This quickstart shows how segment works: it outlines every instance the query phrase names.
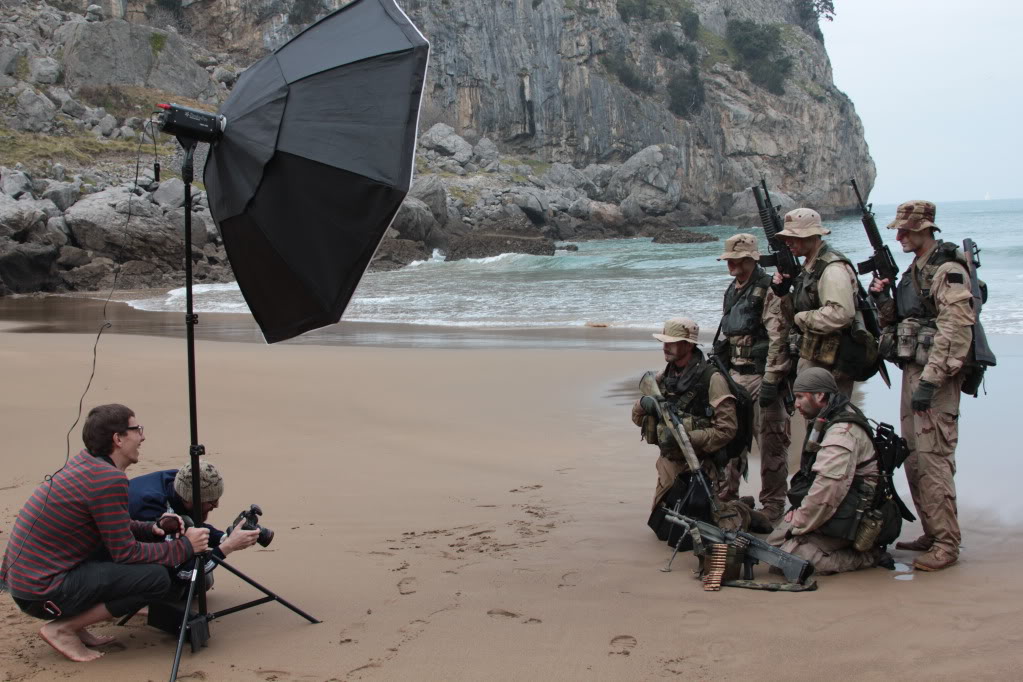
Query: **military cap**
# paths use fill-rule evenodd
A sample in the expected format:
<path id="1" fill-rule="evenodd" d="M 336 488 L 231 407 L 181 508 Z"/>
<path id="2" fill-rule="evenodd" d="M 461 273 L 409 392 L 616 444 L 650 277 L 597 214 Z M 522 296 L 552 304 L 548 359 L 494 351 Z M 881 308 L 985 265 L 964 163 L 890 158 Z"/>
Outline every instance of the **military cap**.
<path id="1" fill-rule="evenodd" d="M 739 233 L 728 238 L 725 243 L 725 248 L 724 252 L 717 260 L 725 260 L 751 258 L 758 261 L 761 255 L 758 249 L 757 239 L 754 235 L 747 233 Z"/>
<path id="2" fill-rule="evenodd" d="M 685 341 L 697 344 L 699 329 L 698 323 L 691 319 L 687 318 L 671 318 L 664 323 L 663 329 L 661 334 L 653 334 L 654 338 L 663 343 L 669 343 Z"/>
<path id="3" fill-rule="evenodd" d="M 922 200 L 912 200 L 900 204 L 897 210 L 896 218 L 888 225 L 888 229 L 904 229 L 914 232 L 918 232 L 926 229 L 941 230 L 934 223 L 937 208 L 933 202 Z"/>
<path id="4" fill-rule="evenodd" d="M 787 237 L 804 238 L 817 235 L 828 235 L 831 231 L 823 227 L 819 213 L 813 209 L 805 208 L 798 208 L 786 213 L 784 220 L 784 229 L 778 232 L 779 236 Z"/>

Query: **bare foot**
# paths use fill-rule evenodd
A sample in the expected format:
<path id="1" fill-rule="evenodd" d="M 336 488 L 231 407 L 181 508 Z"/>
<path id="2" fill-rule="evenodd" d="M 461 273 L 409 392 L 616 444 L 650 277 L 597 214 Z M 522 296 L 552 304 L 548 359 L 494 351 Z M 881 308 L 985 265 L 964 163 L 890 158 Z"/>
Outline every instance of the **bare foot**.
<path id="1" fill-rule="evenodd" d="M 83 628 L 77 632 L 77 635 L 83 644 L 90 647 L 96 647 L 106 645 L 115 642 L 116 638 L 112 636 L 102 635 L 96 635 Z"/>
<path id="2" fill-rule="evenodd" d="M 79 637 L 73 632 L 66 632 L 53 623 L 48 623 L 39 630 L 40 637 L 48 644 L 60 653 L 69 659 L 76 662 L 85 662 L 93 660 L 102 656 L 102 652 L 92 650 L 87 648 Z"/>

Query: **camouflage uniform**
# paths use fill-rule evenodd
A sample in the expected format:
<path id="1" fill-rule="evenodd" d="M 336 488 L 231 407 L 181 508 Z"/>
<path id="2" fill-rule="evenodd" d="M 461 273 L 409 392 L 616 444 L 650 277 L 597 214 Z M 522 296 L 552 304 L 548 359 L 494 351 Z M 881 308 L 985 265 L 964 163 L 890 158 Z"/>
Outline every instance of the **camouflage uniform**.
<path id="1" fill-rule="evenodd" d="M 924 535 L 913 542 L 898 544 L 903 548 L 931 552 L 913 563 L 920 568 L 943 567 L 958 559 L 961 536 L 958 520 L 954 479 L 962 369 L 970 351 L 975 320 L 969 275 L 953 244 L 937 240 L 927 252 L 917 256 L 899 281 L 895 302 L 885 296 L 878 297 L 882 323 L 889 326 L 888 358 L 902 366 L 901 431 L 912 452 L 904 464 L 915 506 L 921 519 Z M 935 204 L 925 201 L 910 201 L 899 206 L 896 219 L 887 227 L 914 231 L 934 228 Z M 929 410 L 914 414 L 911 403 L 921 381 L 936 387 Z"/>
<path id="2" fill-rule="evenodd" d="M 780 518 L 784 511 L 788 477 L 787 454 L 791 440 L 790 421 L 781 394 L 766 408 L 761 407 L 758 400 L 762 381 L 778 385 L 788 376 L 790 365 L 786 342 L 792 316 L 791 305 L 788 297 L 779 298 L 770 288 L 771 276 L 757 266 L 746 282 L 740 285 L 735 279 L 725 293 L 721 331 L 728 349 L 715 347 L 728 367 L 732 379 L 747 390 L 755 402 L 755 420 L 754 435 L 760 450 L 761 491 L 760 500 L 765 515 L 772 520 Z M 755 235 L 740 233 L 726 240 L 725 251 L 718 260 L 750 258 L 757 262 L 760 256 Z M 740 479 L 747 467 L 745 454 L 741 460 L 730 460 L 721 482 L 719 497 L 724 501 L 738 499 Z"/>
<path id="3" fill-rule="evenodd" d="M 724 377 L 716 369 L 711 371 L 700 349 L 695 347 L 689 363 L 681 369 L 671 363 L 657 375 L 658 386 L 669 402 L 677 401 L 692 388 L 696 389 L 688 408 L 680 414 L 697 458 L 712 490 L 718 486 L 719 470 L 714 458 L 733 440 L 737 430 L 737 420 L 735 400 Z M 662 452 L 655 465 L 658 476 L 652 508 L 656 508 L 663 496 L 670 490 L 679 474 L 689 471 L 681 449 L 662 423 L 657 423 L 655 438 Z M 698 334 L 698 326 L 694 321 L 683 318 L 674 318 L 665 324 L 664 334 L 654 334 L 655 338 L 663 342 L 687 341 L 695 344 Z M 654 419 L 646 414 L 638 399 L 632 407 L 632 422 L 644 429 L 649 428 L 649 420 Z M 738 503 L 733 503 L 739 515 L 735 526 L 745 528 L 749 525 L 749 509 Z M 705 392 L 701 390 L 701 376 L 706 372 L 709 376 Z M 680 396 L 678 389 L 680 378 L 685 388 Z"/>
<path id="4" fill-rule="evenodd" d="M 795 311 L 793 319 L 794 326 L 791 344 L 801 347 L 797 371 L 812 367 L 821 367 L 833 372 L 840 391 L 848 397 L 852 396 L 854 381 L 835 369 L 840 336 L 850 333 L 857 316 L 856 303 L 857 281 L 855 272 L 848 258 L 822 241 L 819 250 L 804 261 L 803 270 L 793 284 L 793 290 L 789 297 Z M 783 236 L 803 238 L 830 234 L 830 230 L 823 227 L 818 213 L 810 209 L 798 208 L 785 215 L 785 229 L 777 234 Z"/>
<path id="5" fill-rule="evenodd" d="M 823 574 L 852 571 L 875 566 L 880 553 L 874 549 L 864 552 L 853 549 L 851 540 L 832 536 L 821 530 L 833 517 L 853 486 L 854 478 L 859 478 L 873 486 L 877 485 L 879 471 L 872 440 L 867 431 L 856 423 L 839 422 L 832 425 L 824 434 L 812 465 L 807 468 L 809 454 L 805 451 L 803 457 L 804 468 L 815 475 L 808 492 L 797 508 L 792 509 L 769 537 L 767 542 L 813 563 L 817 572 Z"/>

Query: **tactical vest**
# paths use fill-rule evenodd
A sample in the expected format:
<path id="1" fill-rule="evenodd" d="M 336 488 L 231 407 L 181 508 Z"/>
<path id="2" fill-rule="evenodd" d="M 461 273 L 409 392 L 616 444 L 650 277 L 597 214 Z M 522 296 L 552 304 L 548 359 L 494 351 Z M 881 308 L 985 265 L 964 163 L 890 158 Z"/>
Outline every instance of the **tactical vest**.
<path id="1" fill-rule="evenodd" d="M 820 334 L 810 331 L 802 332 L 794 325 L 789 337 L 790 352 L 795 355 L 831 368 L 837 376 L 845 376 L 857 381 L 865 381 L 876 373 L 879 362 L 876 336 L 867 329 L 862 309 L 864 304 L 861 294 L 855 291 L 853 295 L 855 311 L 852 323 L 838 332 L 830 334 Z M 802 271 L 794 282 L 792 297 L 795 313 L 819 309 L 822 304 L 819 293 L 820 281 L 826 268 L 834 263 L 845 263 L 855 272 L 855 268 L 849 259 L 823 242 L 811 269 Z"/>
<path id="2" fill-rule="evenodd" d="M 661 388 L 669 407 L 681 419 L 688 431 L 710 428 L 714 411 L 709 401 L 709 390 L 711 379 L 718 370 L 704 358 L 700 350 L 694 349 L 691 362 L 696 363 L 689 372 L 689 366 L 680 371 L 673 363 L 668 363 L 664 371 Z M 662 455 L 674 461 L 684 461 L 680 448 L 663 424 L 659 424 L 657 430 L 658 442 Z M 704 456 L 716 453 L 699 453 Z"/>
<path id="3" fill-rule="evenodd" d="M 757 266 L 745 286 L 740 289 L 734 280 L 725 292 L 721 325 L 721 333 L 728 339 L 730 354 L 730 365 L 740 373 L 750 373 L 763 374 L 765 369 L 769 343 L 767 331 L 763 324 L 763 311 L 767 292 L 771 284 L 771 275 L 765 272 L 761 267 Z"/>
<path id="4" fill-rule="evenodd" d="M 874 508 L 875 498 L 875 486 L 863 476 L 854 473 L 853 481 L 848 492 L 830 519 L 816 530 L 824 535 L 853 541 L 858 527 L 865 513 Z M 808 447 L 811 432 L 809 428 L 801 457 L 801 469 L 792 477 L 787 495 L 793 509 L 800 507 L 803 500 L 809 492 L 816 478 L 816 473 L 812 469 L 817 457 L 817 450 Z M 823 442 L 829 429 L 838 423 L 852 423 L 864 429 L 873 443 L 873 432 L 868 421 L 860 410 L 844 399 L 839 407 L 839 413 L 828 419 L 823 427 L 819 443 Z"/>
<path id="5" fill-rule="evenodd" d="M 966 266 L 965 261 L 959 256 L 957 246 L 950 242 L 939 241 L 937 246 L 923 266 L 918 269 L 911 266 L 899 281 L 896 288 L 896 312 L 899 321 L 912 318 L 924 324 L 933 324 L 937 314 L 937 308 L 931 293 L 931 287 L 935 274 L 940 266 L 952 261 L 957 261 Z"/>

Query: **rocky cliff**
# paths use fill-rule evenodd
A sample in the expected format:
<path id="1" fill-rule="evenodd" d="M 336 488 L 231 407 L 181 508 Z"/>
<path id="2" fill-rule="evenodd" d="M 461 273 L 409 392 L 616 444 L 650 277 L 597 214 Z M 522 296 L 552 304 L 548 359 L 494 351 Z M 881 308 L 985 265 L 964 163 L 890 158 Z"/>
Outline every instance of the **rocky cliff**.
<path id="1" fill-rule="evenodd" d="M 456 255 L 486 255 L 487 246 L 547 252 L 544 241 L 654 234 L 663 228 L 721 223 L 749 226 L 756 218 L 749 186 L 764 175 L 781 206 L 810 205 L 828 216 L 854 207 L 848 179 L 855 176 L 868 192 L 876 175 L 853 104 L 832 84 L 831 67 L 814 17 L 806 15 L 807 0 L 403 0 L 401 4 L 432 43 L 432 54 L 423 106 L 416 182 L 376 266 L 396 267 L 437 247 Z M 156 96 L 213 109 L 225 98 L 241 69 L 339 5 L 343 0 L 75 0 L 0 0 L 0 114 L 3 171 L 20 190 L 0 204 L 0 276 L 14 290 L 84 288 L 111 277 L 116 265 L 132 263 L 137 286 L 166 284 L 180 277 L 174 259 L 167 260 L 165 226 L 183 210 L 155 199 L 160 184 L 150 177 L 140 188 L 129 182 L 127 159 L 134 140 L 154 137 L 144 124 Z M 86 239 L 82 230 L 100 231 L 103 211 L 115 222 L 126 192 L 140 198 L 159 227 L 152 254 L 129 250 L 116 239 Z M 212 225 L 206 250 L 192 255 L 210 267 L 209 279 L 230 277 Z M 21 202 L 38 202 L 69 184 L 73 198 L 25 208 Z M 191 210 L 210 223 L 201 191 Z M 72 205 L 96 192 L 109 192 L 85 208 Z M 60 162 L 60 178 L 50 171 Z"/>

